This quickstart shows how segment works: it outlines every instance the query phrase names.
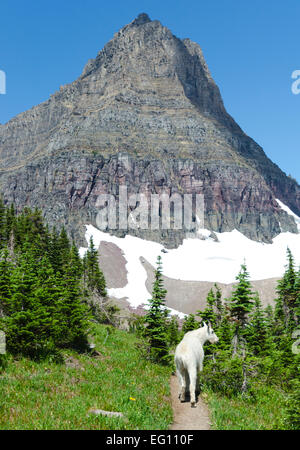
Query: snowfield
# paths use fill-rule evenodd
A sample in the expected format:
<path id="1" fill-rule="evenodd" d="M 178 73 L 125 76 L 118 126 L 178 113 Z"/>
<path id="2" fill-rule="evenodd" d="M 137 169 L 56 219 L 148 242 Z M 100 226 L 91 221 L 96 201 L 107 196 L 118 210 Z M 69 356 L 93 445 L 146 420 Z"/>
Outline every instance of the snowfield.
<path id="1" fill-rule="evenodd" d="M 251 280 L 259 280 L 282 276 L 286 262 L 286 251 L 289 246 L 295 259 L 296 265 L 300 265 L 300 234 L 286 233 L 281 233 L 274 238 L 272 244 L 259 243 L 251 240 L 236 230 L 223 233 L 216 233 L 219 242 L 215 242 L 210 236 L 210 230 L 197 230 L 202 239 L 189 238 L 184 240 L 182 244 L 177 249 L 167 250 L 167 254 L 161 251 L 164 247 L 160 244 L 128 235 L 124 238 L 119 238 L 99 230 L 91 225 L 86 225 L 85 237 L 88 243 L 91 236 L 97 249 L 101 241 L 112 242 L 121 249 L 127 262 L 126 267 L 127 271 L 128 283 L 124 288 L 114 289 L 109 289 L 109 295 L 119 298 L 127 297 L 130 304 L 135 307 L 146 302 L 150 297 L 145 285 L 147 275 L 139 258 L 144 258 L 155 267 L 158 254 L 162 257 L 164 275 L 171 278 L 183 280 L 204 281 L 218 282 L 227 284 L 234 282 L 242 264 L 245 260 Z M 289 214 L 293 216 L 300 232 L 300 219 L 281 202 L 277 200 L 279 205 Z M 84 255 L 86 248 L 80 248 L 80 255 Z"/>
<path id="2" fill-rule="evenodd" d="M 300 233 L 300 218 L 294 213 L 285 205 L 278 199 L 276 199 L 277 202 L 280 207 L 290 215 L 293 217 L 297 225 L 298 230 Z"/>

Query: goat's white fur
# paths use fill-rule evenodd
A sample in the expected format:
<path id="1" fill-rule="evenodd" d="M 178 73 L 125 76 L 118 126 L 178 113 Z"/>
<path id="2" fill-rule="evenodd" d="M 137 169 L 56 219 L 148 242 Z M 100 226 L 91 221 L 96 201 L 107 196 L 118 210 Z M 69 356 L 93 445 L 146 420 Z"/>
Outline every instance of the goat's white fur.
<path id="1" fill-rule="evenodd" d="M 203 346 L 206 341 L 210 341 L 211 343 L 215 343 L 219 340 L 218 338 L 212 329 L 210 324 L 208 325 L 204 323 L 204 326 L 195 330 L 187 332 L 181 341 L 177 346 L 175 352 L 175 362 L 177 375 L 180 386 L 179 397 L 182 402 L 185 401 L 186 392 L 190 390 L 190 396 L 191 406 L 195 406 L 196 400 L 197 376 L 198 372 L 203 370 L 204 351 Z"/>

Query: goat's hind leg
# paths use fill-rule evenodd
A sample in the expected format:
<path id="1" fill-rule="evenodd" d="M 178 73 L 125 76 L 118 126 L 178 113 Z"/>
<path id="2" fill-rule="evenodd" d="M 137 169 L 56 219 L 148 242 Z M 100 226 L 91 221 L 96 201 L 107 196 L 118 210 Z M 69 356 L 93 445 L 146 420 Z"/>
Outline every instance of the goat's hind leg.
<path id="1" fill-rule="evenodd" d="M 179 394 L 178 396 L 181 402 L 183 402 L 185 401 L 186 389 L 186 385 L 185 378 L 184 374 L 181 373 L 177 367 L 176 371 L 180 387 Z"/>
<path id="2" fill-rule="evenodd" d="M 190 398 L 191 406 L 194 407 L 196 406 L 196 393 L 197 375 L 197 370 L 196 365 L 195 367 L 191 367 L 189 370 L 190 384 Z"/>
<path id="3" fill-rule="evenodd" d="M 199 374 L 197 374 L 196 383 L 196 394 L 200 394 L 201 390 L 200 387 L 200 383 Z"/>
<path id="4" fill-rule="evenodd" d="M 203 360 L 201 360 L 199 364 L 199 367 L 197 371 L 196 384 L 196 393 L 199 394 L 200 394 L 201 390 L 200 385 L 201 384 L 200 381 L 201 381 L 200 379 L 200 375 L 203 370 Z"/>

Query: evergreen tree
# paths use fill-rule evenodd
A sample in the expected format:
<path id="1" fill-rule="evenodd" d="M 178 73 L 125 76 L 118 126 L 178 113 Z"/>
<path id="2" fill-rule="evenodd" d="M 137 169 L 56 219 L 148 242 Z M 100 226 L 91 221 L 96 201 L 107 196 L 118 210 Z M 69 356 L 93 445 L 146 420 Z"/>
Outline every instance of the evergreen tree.
<path id="1" fill-rule="evenodd" d="M 19 353 L 31 356 L 35 356 L 42 351 L 45 343 L 45 322 L 48 314 L 46 310 L 42 310 L 39 303 L 34 295 L 34 288 L 37 282 L 37 278 L 35 268 L 35 261 L 28 247 L 26 252 L 19 256 L 17 266 L 13 273 L 11 284 L 12 293 L 8 305 L 8 314 L 4 319 L 4 329 L 7 339 L 7 347 L 10 352 L 15 354 Z"/>
<path id="2" fill-rule="evenodd" d="M 5 237 L 10 249 L 4 248 L 0 257 L 0 315 L 1 327 L 6 334 L 7 346 L 8 351 L 14 354 L 21 354 L 37 358 L 58 347 L 82 346 L 86 340 L 88 325 L 88 309 L 80 287 L 82 271 L 82 265 L 75 243 L 71 247 L 64 229 L 59 235 L 54 231 L 51 237 L 38 210 L 32 211 L 26 207 L 20 214 L 16 214 L 13 205 L 5 209 Z"/>
<path id="3" fill-rule="evenodd" d="M 238 282 L 235 288 L 229 301 L 229 305 L 231 317 L 236 320 L 237 329 L 244 329 L 247 322 L 247 317 L 253 306 L 253 295 L 249 279 L 249 275 L 245 264 L 241 264 L 241 269 L 239 273 L 236 278 Z"/>
<path id="4" fill-rule="evenodd" d="M 55 272 L 62 271 L 62 262 L 60 257 L 59 244 L 59 235 L 56 229 L 56 227 L 54 227 L 49 235 L 49 259 L 52 266 Z"/>
<path id="5" fill-rule="evenodd" d="M 106 284 L 105 279 L 103 273 L 99 267 L 98 252 L 95 248 L 92 237 L 90 240 L 89 247 L 84 257 L 83 263 L 84 271 L 84 276 L 85 282 L 88 288 L 97 292 L 101 297 L 107 297 Z"/>
<path id="6" fill-rule="evenodd" d="M 277 328 L 280 333 L 283 328 L 287 329 L 291 332 L 295 327 L 298 322 L 299 318 L 297 313 L 299 300 L 299 287 L 297 274 L 295 269 L 294 258 L 289 248 L 287 248 L 287 261 L 286 270 L 282 279 L 278 283 L 277 290 L 278 296 L 276 300 L 275 316 L 277 323 Z"/>
<path id="7" fill-rule="evenodd" d="M 222 294 L 221 290 L 217 284 L 214 285 L 216 291 L 215 296 L 216 315 L 216 321 L 217 329 L 220 324 L 222 320 L 222 318 L 224 311 L 224 307 L 222 303 Z"/>
<path id="8" fill-rule="evenodd" d="M 68 260 L 71 248 L 70 242 L 66 231 L 64 227 L 63 227 L 59 235 L 56 243 L 58 252 L 57 255 L 59 270 L 62 272 L 67 264 L 68 264 Z"/>
<path id="9" fill-rule="evenodd" d="M 62 286 L 62 281 L 59 275 L 55 273 L 53 268 L 47 255 L 44 255 L 41 261 L 41 263 L 37 271 L 37 282 L 34 291 L 34 295 L 40 305 L 40 307 L 45 309 L 48 315 L 48 319 L 46 337 L 50 348 L 54 346 L 59 346 L 61 342 L 65 339 L 65 331 L 62 326 L 64 322 L 64 318 L 61 314 L 60 307 L 63 295 Z"/>
<path id="10" fill-rule="evenodd" d="M 285 316 L 284 309 L 283 300 L 279 295 L 276 300 L 276 302 L 274 314 L 274 330 L 275 334 L 279 335 L 284 332 L 285 328 Z"/>
<path id="11" fill-rule="evenodd" d="M 286 270 L 283 277 L 279 282 L 277 291 L 282 302 L 282 306 L 285 324 L 286 328 L 290 325 L 291 315 L 291 311 L 296 299 L 295 285 L 296 279 L 296 275 L 294 265 L 294 260 L 289 248 L 288 247 L 287 252 L 288 263 Z"/>
<path id="12" fill-rule="evenodd" d="M 9 253 L 7 248 L 3 248 L 0 259 L 0 317 L 4 315 L 9 313 L 10 308 L 11 292 L 11 278 L 13 266 L 9 260 Z"/>
<path id="13" fill-rule="evenodd" d="M 152 292 L 152 297 L 149 301 L 149 308 L 144 318 L 146 325 L 145 333 L 149 343 L 149 348 L 150 358 L 156 362 L 167 363 L 169 362 L 169 354 L 167 330 L 167 312 L 165 306 L 165 299 L 167 291 L 165 290 L 163 286 L 162 263 L 161 256 L 158 256 L 157 261 L 157 267 L 155 271 L 155 279 Z"/>
<path id="14" fill-rule="evenodd" d="M 267 327 L 267 322 L 258 293 L 255 294 L 254 301 L 254 307 L 251 315 L 249 320 L 248 341 L 252 352 L 256 355 L 263 353 L 266 349 L 267 341 L 267 336 L 268 332 Z"/>
<path id="15" fill-rule="evenodd" d="M 268 329 L 271 329 L 273 327 L 274 319 L 274 310 L 272 306 L 271 305 L 267 305 L 267 307 L 265 309 L 266 324 Z"/>
<path id="16" fill-rule="evenodd" d="M 234 334 L 234 328 L 231 321 L 229 316 L 224 314 L 218 327 L 217 334 L 219 338 L 218 347 L 221 349 L 225 350 L 229 350 L 231 346 L 232 341 Z"/>
<path id="17" fill-rule="evenodd" d="M 168 322 L 168 330 L 167 328 L 168 334 L 168 340 L 170 347 L 174 347 L 175 346 L 179 343 L 180 339 L 179 327 L 178 322 L 176 316 L 173 315 L 169 321 Z"/>
<path id="18" fill-rule="evenodd" d="M 67 262 L 62 279 L 62 294 L 59 303 L 58 312 L 57 316 L 62 320 L 60 325 L 62 329 L 60 346 L 74 346 L 78 348 L 84 348 L 87 342 L 86 338 L 88 329 L 88 321 L 90 317 L 87 304 L 83 293 L 80 286 L 80 280 L 78 276 L 77 254 L 74 259 L 70 258 Z"/>
<path id="19" fill-rule="evenodd" d="M 214 310 L 214 307 L 216 303 L 216 298 L 212 288 L 209 292 L 206 299 L 207 306 L 202 312 L 201 310 L 197 311 L 197 315 L 205 322 L 210 322 L 213 328 L 216 328 L 217 324 L 217 318 L 216 314 Z"/>
<path id="20" fill-rule="evenodd" d="M 80 257 L 79 252 L 74 242 L 73 242 L 71 247 L 70 252 L 68 259 L 69 259 L 73 266 L 74 273 L 77 278 L 80 279 L 83 273 L 83 266 L 82 261 Z"/>

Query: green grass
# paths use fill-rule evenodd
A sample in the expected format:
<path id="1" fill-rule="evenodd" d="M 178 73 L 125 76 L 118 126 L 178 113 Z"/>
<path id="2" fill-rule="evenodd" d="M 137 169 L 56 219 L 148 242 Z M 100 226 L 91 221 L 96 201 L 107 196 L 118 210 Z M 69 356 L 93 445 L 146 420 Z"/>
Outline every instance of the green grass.
<path id="1" fill-rule="evenodd" d="M 70 351 L 64 352 L 64 359 L 69 358 L 70 365 L 45 362 L 38 363 L 25 358 L 19 359 L 9 358 L 7 367 L 0 375 L 0 429 L 91 429 L 127 430 L 150 429 L 167 429 L 172 420 L 169 382 L 171 369 L 150 363 L 142 358 L 136 347 L 137 339 L 134 335 L 115 329 L 107 336 L 107 326 L 95 325 L 95 338 L 96 349 L 102 355 L 95 357 Z M 122 412 L 125 418 L 98 416 L 89 413 L 89 409 L 102 409 L 108 411 Z"/>
<path id="2" fill-rule="evenodd" d="M 209 391 L 205 394 L 211 413 L 212 428 L 220 430 L 265 430 L 284 429 L 284 415 L 286 394 L 276 387 L 258 384 L 254 386 L 256 394 L 255 399 L 248 398 L 241 395 L 236 396 L 231 398 Z"/>

